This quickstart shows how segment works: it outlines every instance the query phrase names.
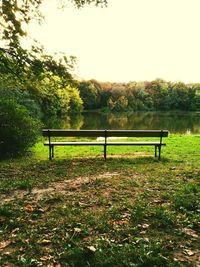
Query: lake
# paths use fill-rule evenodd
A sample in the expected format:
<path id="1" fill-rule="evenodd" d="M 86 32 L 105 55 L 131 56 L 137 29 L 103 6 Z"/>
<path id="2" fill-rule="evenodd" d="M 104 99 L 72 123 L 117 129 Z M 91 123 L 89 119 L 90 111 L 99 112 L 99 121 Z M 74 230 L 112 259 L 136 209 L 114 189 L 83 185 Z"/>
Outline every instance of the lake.
<path id="1" fill-rule="evenodd" d="M 108 114 L 96 112 L 83 112 L 85 113 L 68 116 L 61 119 L 55 118 L 51 118 L 47 124 L 47 127 L 51 128 L 74 129 L 139 129 L 168 129 L 171 133 L 192 134 L 200 134 L 200 112 L 143 112 L 121 113 L 110 113 Z"/>

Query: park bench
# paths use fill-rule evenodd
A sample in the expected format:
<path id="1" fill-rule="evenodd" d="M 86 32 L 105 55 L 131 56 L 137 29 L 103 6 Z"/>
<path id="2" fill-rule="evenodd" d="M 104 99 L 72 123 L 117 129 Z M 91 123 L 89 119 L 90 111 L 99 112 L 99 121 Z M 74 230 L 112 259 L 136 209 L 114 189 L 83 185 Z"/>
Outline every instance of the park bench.
<path id="1" fill-rule="evenodd" d="M 106 161 L 107 151 L 107 146 L 155 146 L 155 158 L 158 154 L 159 161 L 161 157 L 161 147 L 167 145 L 163 142 L 163 138 L 168 136 L 168 130 L 70 130 L 48 129 L 43 129 L 43 136 L 48 138 L 48 141 L 43 144 L 49 147 L 49 158 L 51 161 L 54 157 L 54 147 L 57 146 L 104 146 L 104 158 Z M 109 137 L 114 137 L 118 138 L 123 137 L 140 137 L 149 138 L 157 138 L 156 141 L 137 141 L 139 140 L 133 141 L 113 141 L 109 140 Z M 75 137 L 76 139 L 75 141 L 63 140 L 62 141 L 53 139 L 57 137 Z M 79 139 L 77 139 L 81 137 L 82 138 L 91 138 L 84 141 Z M 104 140 L 99 141 L 96 139 L 99 137 Z M 95 137 L 95 141 L 90 139 Z"/>

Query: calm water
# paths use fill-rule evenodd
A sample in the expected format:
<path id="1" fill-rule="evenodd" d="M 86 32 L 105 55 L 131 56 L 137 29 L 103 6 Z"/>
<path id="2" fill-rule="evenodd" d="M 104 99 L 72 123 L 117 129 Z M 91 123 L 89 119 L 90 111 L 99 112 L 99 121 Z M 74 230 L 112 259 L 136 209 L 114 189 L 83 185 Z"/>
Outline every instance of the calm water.
<path id="1" fill-rule="evenodd" d="M 55 118 L 51 118 L 48 123 L 47 127 L 52 128 L 75 129 L 166 129 L 173 133 L 182 133 L 200 134 L 200 112 L 136 112 L 129 114 L 124 113 L 110 114 L 105 114 L 99 113 L 90 112 L 86 113 L 70 116 L 68 116 L 62 119 Z"/>

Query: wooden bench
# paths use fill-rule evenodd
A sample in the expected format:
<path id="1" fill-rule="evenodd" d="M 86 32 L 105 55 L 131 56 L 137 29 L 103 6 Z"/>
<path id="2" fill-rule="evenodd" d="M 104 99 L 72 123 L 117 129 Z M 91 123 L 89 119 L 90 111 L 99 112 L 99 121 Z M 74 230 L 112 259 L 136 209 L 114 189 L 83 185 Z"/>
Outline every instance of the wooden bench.
<path id="1" fill-rule="evenodd" d="M 43 129 L 43 136 L 48 138 L 48 142 L 45 142 L 44 145 L 49 147 L 49 158 L 51 161 L 54 157 L 54 147 L 57 146 L 98 146 L 104 146 L 104 158 L 106 161 L 107 150 L 107 146 L 155 146 L 155 157 L 157 157 L 157 151 L 159 161 L 161 157 L 161 147 L 167 145 L 163 142 L 163 138 L 168 136 L 168 130 L 70 130 L 48 129 Z M 158 139 L 155 141 L 115 141 L 110 141 L 108 138 L 110 137 L 118 137 L 116 138 L 125 137 L 144 137 L 148 138 L 150 137 Z M 73 141 L 51 141 L 55 137 L 74 137 L 95 138 L 102 137 L 103 141 L 91 140 L 81 141 L 77 140 Z"/>

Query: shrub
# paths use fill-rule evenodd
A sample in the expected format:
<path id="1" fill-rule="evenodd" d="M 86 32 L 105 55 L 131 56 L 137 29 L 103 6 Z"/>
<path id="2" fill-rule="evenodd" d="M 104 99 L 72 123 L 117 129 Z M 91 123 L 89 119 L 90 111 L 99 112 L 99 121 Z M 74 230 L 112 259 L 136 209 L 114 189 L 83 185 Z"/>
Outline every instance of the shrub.
<path id="1" fill-rule="evenodd" d="M 13 87 L 15 88 L 10 88 L 2 87 L 0 82 L 0 99 L 3 99 L 12 100 L 16 102 L 21 105 L 25 106 L 30 112 L 32 116 L 41 119 L 43 116 L 43 114 L 38 100 L 35 100 L 28 91 L 19 88 Z"/>
<path id="2" fill-rule="evenodd" d="M 16 156 L 23 153 L 27 151 L 30 146 L 34 145 L 37 139 L 41 125 L 41 124 L 38 120 L 31 117 L 27 109 L 24 107 L 11 100 L 0 100 L 0 159 L 4 158 Z"/>

